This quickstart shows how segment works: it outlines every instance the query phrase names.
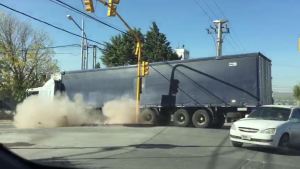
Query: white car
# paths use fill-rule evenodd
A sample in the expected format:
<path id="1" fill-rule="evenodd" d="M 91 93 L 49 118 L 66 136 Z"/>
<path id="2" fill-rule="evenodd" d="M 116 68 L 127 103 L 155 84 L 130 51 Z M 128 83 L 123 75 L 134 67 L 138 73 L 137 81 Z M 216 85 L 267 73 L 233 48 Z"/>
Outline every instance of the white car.
<path id="1" fill-rule="evenodd" d="M 300 107 L 286 106 L 268 105 L 257 108 L 254 112 L 250 113 L 248 117 L 244 118 L 233 123 L 230 129 L 230 139 L 233 146 L 237 147 L 241 147 L 245 143 L 266 146 L 273 147 L 286 148 L 290 146 L 300 146 Z"/>

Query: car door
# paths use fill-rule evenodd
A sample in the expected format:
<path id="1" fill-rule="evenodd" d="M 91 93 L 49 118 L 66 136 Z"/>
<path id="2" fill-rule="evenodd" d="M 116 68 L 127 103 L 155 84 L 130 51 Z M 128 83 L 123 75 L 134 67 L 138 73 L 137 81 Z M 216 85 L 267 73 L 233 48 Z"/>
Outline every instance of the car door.
<path id="1" fill-rule="evenodd" d="M 298 109 L 293 109 L 293 110 L 290 120 L 290 143 L 294 146 L 300 146 L 300 109 L 296 108 Z"/>

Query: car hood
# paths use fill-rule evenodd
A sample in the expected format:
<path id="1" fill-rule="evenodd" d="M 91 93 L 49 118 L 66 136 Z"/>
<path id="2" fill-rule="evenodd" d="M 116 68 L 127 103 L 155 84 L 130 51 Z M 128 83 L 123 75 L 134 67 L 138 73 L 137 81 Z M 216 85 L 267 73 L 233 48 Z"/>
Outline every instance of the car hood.
<path id="1" fill-rule="evenodd" d="M 282 121 L 270 120 L 256 119 L 250 118 L 246 118 L 235 122 L 234 125 L 237 127 L 245 127 L 250 128 L 263 129 L 272 128 L 276 128 L 286 123 L 288 121 Z"/>

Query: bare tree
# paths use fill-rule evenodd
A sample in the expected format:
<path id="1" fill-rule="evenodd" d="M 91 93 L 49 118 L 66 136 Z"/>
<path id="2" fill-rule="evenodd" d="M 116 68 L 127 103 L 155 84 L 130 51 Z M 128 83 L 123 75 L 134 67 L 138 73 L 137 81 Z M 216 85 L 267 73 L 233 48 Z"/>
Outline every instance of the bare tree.
<path id="1" fill-rule="evenodd" d="M 31 26 L 10 15 L 2 14 L 0 12 L 0 98 L 5 96 L 11 98 L 16 101 L 21 101 L 26 95 L 26 89 L 39 86 L 53 73 L 59 70 L 56 62 L 53 58 L 53 49 L 45 48 L 51 43 L 46 33 L 34 31 Z"/>

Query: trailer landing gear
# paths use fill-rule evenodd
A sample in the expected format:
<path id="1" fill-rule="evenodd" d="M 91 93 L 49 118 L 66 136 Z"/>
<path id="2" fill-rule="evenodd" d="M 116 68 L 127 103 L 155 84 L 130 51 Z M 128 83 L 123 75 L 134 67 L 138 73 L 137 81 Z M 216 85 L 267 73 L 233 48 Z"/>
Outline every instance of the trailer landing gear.
<path id="1" fill-rule="evenodd" d="M 213 128 L 219 129 L 223 127 L 225 122 L 225 118 L 223 113 L 221 112 L 217 112 L 216 116 L 213 122 L 212 127 Z"/>

